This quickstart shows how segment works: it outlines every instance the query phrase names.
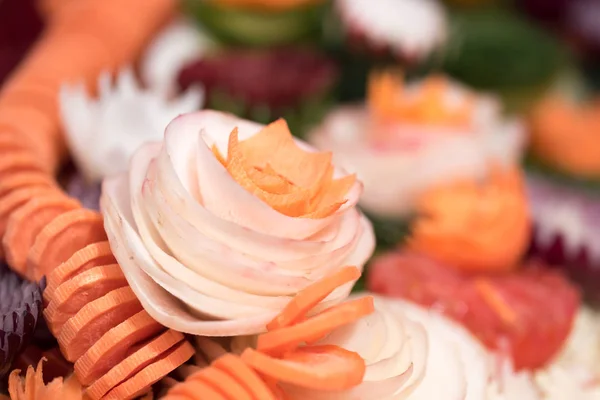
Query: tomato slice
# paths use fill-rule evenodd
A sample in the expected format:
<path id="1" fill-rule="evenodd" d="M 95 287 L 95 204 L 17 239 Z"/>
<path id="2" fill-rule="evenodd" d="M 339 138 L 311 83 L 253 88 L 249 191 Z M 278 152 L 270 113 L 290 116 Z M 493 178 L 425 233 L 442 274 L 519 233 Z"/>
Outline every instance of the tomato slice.
<path id="1" fill-rule="evenodd" d="M 580 302 L 580 297 L 576 288 L 558 272 L 546 269 L 538 264 L 529 264 L 519 271 L 503 275 L 486 275 L 466 276 L 442 264 L 416 254 L 393 252 L 381 256 L 372 262 L 367 280 L 368 290 L 388 296 L 404 298 L 439 311 L 464 325 L 489 348 L 510 354 L 517 370 L 542 368 L 559 352 L 571 331 Z"/>
<path id="2" fill-rule="evenodd" d="M 241 356 L 242 360 L 254 369 L 268 377 L 284 383 L 293 384 L 304 388 L 329 391 L 340 391 L 349 389 L 361 383 L 363 379 L 366 367 L 364 361 L 358 354 L 333 345 L 324 345 L 320 346 L 310 346 L 302 347 L 284 354 L 281 358 L 274 358 L 250 348 L 246 349 Z"/>

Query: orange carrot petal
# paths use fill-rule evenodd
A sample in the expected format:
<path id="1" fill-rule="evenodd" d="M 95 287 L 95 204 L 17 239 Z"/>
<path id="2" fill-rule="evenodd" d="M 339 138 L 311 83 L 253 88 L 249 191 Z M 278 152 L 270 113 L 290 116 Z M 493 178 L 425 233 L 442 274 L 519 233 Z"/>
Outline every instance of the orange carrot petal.
<path id="1" fill-rule="evenodd" d="M 252 394 L 254 400 L 277 400 L 269 388 L 256 372 L 243 362 L 238 356 L 228 353 L 213 362 L 212 366 L 220 369 L 226 372 L 235 379 L 246 389 L 248 393 Z"/>
<path id="2" fill-rule="evenodd" d="M 340 327 L 353 322 L 373 312 L 374 310 L 373 297 L 367 296 L 338 305 L 324 311 L 295 325 L 268 332 L 260 335 L 257 341 L 257 350 L 272 355 L 278 355 L 296 348 L 303 343 L 313 341 L 328 334 L 334 330 Z"/>
<path id="3" fill-rule="evenodd" d="M 305 317 L 307 313 L 330 294 L 337 288 L 349 282 L 354 281 L 360 278 L 361 272 L 355 267 L 344 267 L 333 274 L 315 283 L 300 291 L 288 304 L 278 316 L 267 325 L 267 329 L 270 331 L 290 326 L 294 324 Z"/>
<path id="4" fill-rule="evenodd" d="M 325 345 L 323 346 L 309 346 L 300 348 L 284 354 L 281 358 L 274 358 L 250 348 L 246 349 L 242 354 L 242 360 L 259 372 L 280 381 L 311 389 L 329 391 L 339 391 L 349 389 L 361 383 L 365 372 L 365 362 L 357 353 L 346 350 L 338 346 Z"/>

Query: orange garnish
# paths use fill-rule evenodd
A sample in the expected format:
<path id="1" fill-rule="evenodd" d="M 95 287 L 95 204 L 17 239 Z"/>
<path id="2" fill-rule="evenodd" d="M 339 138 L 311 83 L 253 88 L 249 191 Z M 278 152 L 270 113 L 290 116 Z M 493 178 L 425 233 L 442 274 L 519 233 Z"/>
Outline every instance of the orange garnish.
<path id="1" fill-rule="evenodd" d="M 541 103 L 534 112 L 531 119 L 531 144 L 534 154 L 549 165 L 568 173 L 585 178 L 600 178 L 600 130 L 600 103 L 594 102 L 578 106 L 564 99 L 558 98 L 549 98 Z"/>
<path id="2" fill-rule="evenodd" d="M 9 392 L 11 400 L 81 400 L 84 398 L 81 384 L 73 374 L 64 381 L 62 377 L 56 378 L 47 385 L 44 384 L 43 377 L 43 363 L 46 359 L 42 358 L 35 369 L 30 365 L 27 370 L 25 378 L 21 377 L 21 370 L 13 370 L 10 375 L 9 380 Z"/>
<path id="3" fill-rule="evenodd" d="M 474 272 L 497 272 L 513 270 L 524 253 L 529 242 L 531 230 L 526 196 L 520 171 L 513 169 L 505 170 L 493 169 L 487 181 L 481 184 L 470 180 L 432 189 L 421 198 L 418 207 L 419 217 L 414 224 L 411 237 L 408 242 L 408 247 L 463 271 Z"/>
<path id="4" fill-rule="evenodd" d="M 377 121 L 382 122 L 404 122 L 417 124 L 440 125 L 455 127 L 469 126 L 472 119 L 474 99 L 471 95 L 459 100 L 457 104 L 451 104 L 448 95 L 450 89 L 448 80 L 442 76 L 433 76 L 427 79 L 412 90 L 406 91 L 401 74 L 387 71 L 372 74 L 369 80 L 367 105 Z"/>
<path id="5" fill-rule="evenodd" d="M 213 151 L 218 160 L 225 166 L 231 175 L 242 187 L 262 200 L 274 209 L 287 216 L 317 219 L 332 215 L 347 201 L 345 197 L 356 181 L 355 175 L 350 175 L 337 179 L 333 179 L 334 169 L 331 152 L 311 152 L 301 149 L 295 142 L 285 121 L 281 119 L 267 126 L 259 133 L 243 141 L 239 141 L 237 128 L 232 131 L 229 137 L 228 154 L 226 158 L 221 155 L 217 149 L 213 147 Z"/>

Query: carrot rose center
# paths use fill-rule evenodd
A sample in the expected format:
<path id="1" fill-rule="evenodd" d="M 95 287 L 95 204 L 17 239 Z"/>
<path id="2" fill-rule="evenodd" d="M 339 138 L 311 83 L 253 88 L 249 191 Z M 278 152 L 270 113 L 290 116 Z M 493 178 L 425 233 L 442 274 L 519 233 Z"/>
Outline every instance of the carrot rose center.
<path id="1" fill-rule="evenodd" d="M 294 140 L 285 121 L 281 119 L 264 128 L 261 132 L 243 141 L 239 141 L 237 128 L 232 131 L 229 137 L 227 157 L 222 156 L 215 146 L 213 152 L 235 180 L 246 190 L 261 199 L 275 210 L 287 216 L 317 219 L 327 217 L 333 214 L 347 201 L 345 197 L 356 181 L 355 175 L 348 175 L 334 180 L 334 169 L 331 152 L 312 152 L 301 149 Z"/>

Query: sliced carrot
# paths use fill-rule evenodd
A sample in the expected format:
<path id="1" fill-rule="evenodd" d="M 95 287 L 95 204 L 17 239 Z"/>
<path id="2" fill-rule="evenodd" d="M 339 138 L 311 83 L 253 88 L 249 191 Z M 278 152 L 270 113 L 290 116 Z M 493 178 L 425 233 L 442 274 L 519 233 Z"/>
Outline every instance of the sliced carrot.
<path id="1" fill-rule="evenodd" d="M 172 395 L 186 396 L 189 398 L 198 398 L 198 396 L 201 392 L 203 400 L 228 400 L 228 398 L 208 383 L 201 380 L 186 380 L 186 381 L 175 386 L 169 391 L 166 397 L 168 400 Z"/>
<path id="2" fill-rule="evenodd" d="M 44 170 L 38 159 L 31 152 L 25 151 L 21 151 L 17 152 L 13 152 L 8 154 L 3 154 L 0 160 L 0 179 L 4 179 L 12 173 L 26 171 L 42 171 Z"/>
<path id="3" fill-rule="evenodd" d="M 347 390 L 361 383 L 363 379 L 366 367 L 363 359 L 358 354 L 333 345 L 326 345 L 322 346 L 312 346 L 302 347 L 284 354 L 281 358 L 274 358 L 250 348 L 246 349 L 241 356 L 242 360 L 256 370 L 265 375 L 283 382 L 315 390 L 336 391 Z"/>
<path id="4" fill-rule="evenodd" d="M 113 255 L 108 241 L 102 241 L 88 245 L 74 253 L 68 260 L 64 262 L 47 275 L 47 285 L 44 294 L 45 300 L 49 303 L 53 298 L 53 294 L 60 285 L 78 274 L 95 267 L 117 263 Z"/>
<path id="5" fill-rule="evenodd" d="M 149 387 L 187 361 L 194 354 L 194 350 L 189 342 L 184 341 L 165 352 L 161 355 L 158 360 L 147 366 L 127 380 L 110 391 L 103 399 L 112 400 L 132 399 L 146 392 Z"/>
<path id="6" fill-rule="evenodd" d="M 58 115 L 58 100 L 55 89 L 51 86 L 25 80 L 13 80 L 4 86 L 0 95 L 0 107 L 7 107 L 11 108 L 24 107 L 31 107 L 51 115 Z"/>
<path id="7" fill-rule="evenodd" d="M 34 187 L 41 186 L 49 188 L 54 188 L 55 183 L 50 175 L 39 171 L 24 171 L 8 175 L 8 176 L 0 180 L 0 197 L 4 196 L 12 191 L 20 189 L 24 187 Z"/>
<path id="8" fill-rule="evenodd" d="M 294 324 L 305 317 L 309 311 L 333 292 L 337 288 L 349 282 L 354 281 L 360 278 L 361 273 L 359 269 L 355 267 L 345 267 L 302 290 L 292 299 L 278 316 L 266 326 L 269 331 L 289 326 Z"/>
<path id="9" fill-rule="evenodd" d="M 144 343 L 131 348 L 129 353 L 117 356 L 115 353 L 112 363 L 116 365 L 104 374 L 87 389 L 86 394 L 93 399 L 99 399 L 119 384 L 126 381 L 131 377 L 149 365 L 163 354 L 185 340 L 184 336 L 179 332 L 171 330 L 167 330 L 158 336 Z"/>
<path id="10" fill-rule="evenodd" d="M 0 109 L 0 128 L 13 132 L 26 142 L 36 158 L 38 164 L 46 171 L 54 171 L 57 166 L 59 156 L 66 152 L 65 142 L 60 137 L 58 127 L 59 120 L 57 115 L 50 115 L 30 107 L 9 107 Z"/>
<path id="11" fill-rule="evenodd" d="M 43 197 L 49 190 L 45 187 L 27 187 L 13 191 L 5 196 L 0 198 L 0 237 L 4 236 L 8 222 L 8 220 L 15 210 L 30 200 L 35 197 Z M 0 256 L 4 256 L 4 250 L 3 246 L 0 246 Z"/>
<path id="12" fill-rule="evenodd" d="M 44 197 L 33 198 L 13 212 L 9 218 L 5 234 L 3 238 L 3 244 L 6 255 L 6 260 L 13 269 L 26 276 L 31 279 L 33 276 L 27 273 L 27 255 L 37 236 L 49 222 L 53 220 L 57 215 L 76 208 L 80 206 L 79 202 L 68 197 L 58 190 L 46 192 Z"/>
<path id="13" fill-rule="evenodd" d="M 113 265 L 102 266 L 90 269 L 69 280 L 58 287 L 53 296 L 53 299 L 44 311 L 44 316 L 55 336 L 59 335 L 61 329 L 65 322 L 79 311 L 83 306 L 113 290 L 127 286 L 127 282 L 118 263 Z"/>
<path id="14" fill-rule="evenodd" d="M 243 362 L 241 358 L 235 355 L 229 353 L 212 362 L 212 366 L 219 369 L 223 370 L 240 383 L 255 400 L 277 400 L 269 388 L 256 372 Z"/>
<path id="15" fill-rule="evenodd" d="M 294 349 L 304 342 L 313 340 L 317 337 L 321 337 L 340 327 L 353 322 L 373 312 L 374 308 L 372 297 L 363 297 L 361 298 L 349 301 L 326 310 L 295 325 L 268 332 L 258 336 L 257 345 L 257 349 L 262 352 L 274 355 L 289 351 Z"/>
<path id="16" fill-rule="evenodd" d="M 124 359 L 131 347 L 138 343 L 143 342 L 156 335 L 165 329 L 163 326 L 150 317 L 147 312 L 143 310 L 129 318 L 120 324 L 110 330 L 97 342 L 75 363 L 75 371 L 80 381 L 85 385 L 89 385 L 94 381 L 106 373 L 118 363 Z"/>
<path id="17" fill-rule="evenodd" d="M 201 381 L 206 383 L 221 394 L 227 399 L 246 400 L 253 400 L 252 397 L 242 385 L 230 375 L 226 372 L 220 369 L 213 367 L 203 369 L 189 377 L 187 381 Z"/>
<path id="18" fill-rule="evenodd" d="M 60 346 L 67 360 L 74 362 L 82 356 L 96 342 L 107 332 L 133 315 L 141 311 L 142 307 L 135 295 L 129 287 L 124 287 L 112 291 L 100 298 L 89 303 L 81 309 L 78 313 L 65 323 L 61 332 L 57 338 Z"/>
<path id="19" fill-rule="evenodd" d="M 77 251 L 92 243 L 103 241 L 107 239 L 101 214 L 91 210 L 79 208 L 60 215 L 53 219 L 38 235 L 28 255 L 28 272 L 37 281 L 67 260 Z"/>

